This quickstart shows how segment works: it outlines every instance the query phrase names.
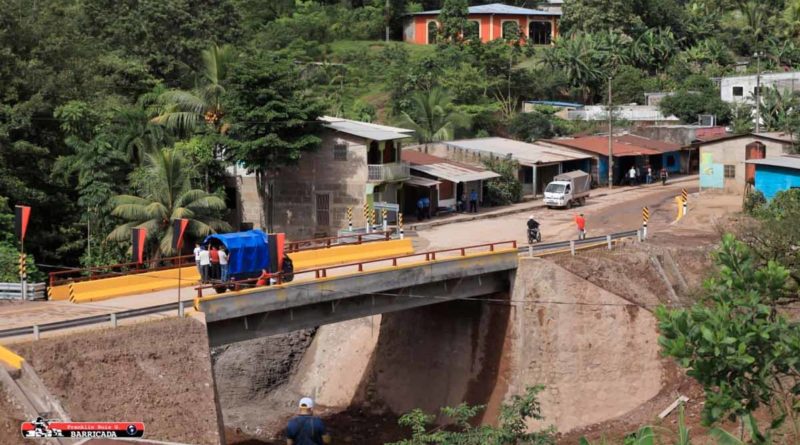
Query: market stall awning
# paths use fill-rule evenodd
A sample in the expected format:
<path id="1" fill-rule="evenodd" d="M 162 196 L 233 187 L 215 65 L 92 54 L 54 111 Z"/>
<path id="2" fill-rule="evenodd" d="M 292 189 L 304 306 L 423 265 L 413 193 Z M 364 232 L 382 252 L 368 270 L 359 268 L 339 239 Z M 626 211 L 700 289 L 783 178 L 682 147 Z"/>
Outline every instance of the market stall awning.
<path id="1" fill-rule="evenodd" d="M 420 165 L 411 165 L 410 170 L 415 171 L 422 172 L 437 178 L 457 183 L 461 183 L 500 177 L 500 175 L 494 172 L 488 170 L 480 171 L 464 168 L 460 166 L 449 163 L 436 163 L 438 164 Z"/>
<path id="2" fill-rule="evenodd" d="M 410 175 L 410 178 L 404 181 L 404 184 L 415 186 L 424 187 L 430 187 L 435 186 L 442 183 L 440 181 L 434 180 L 417 176 Z"/>

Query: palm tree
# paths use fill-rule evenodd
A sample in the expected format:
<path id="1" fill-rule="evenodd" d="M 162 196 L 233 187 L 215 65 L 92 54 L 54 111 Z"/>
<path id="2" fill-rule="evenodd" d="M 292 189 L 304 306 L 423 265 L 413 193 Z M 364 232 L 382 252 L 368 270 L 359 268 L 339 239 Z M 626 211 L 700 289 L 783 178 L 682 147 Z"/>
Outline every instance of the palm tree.
<path id="1" fill-rule="evenodd" d="M 649 29 L 639 36 L 633 46 L 633 54 L 635 59 L 639 66 L 651 72 L 657 73 L 667 65 L 677 50 L 678 46 L 678 41 L 671 30 L 658 28 L 657 30 Z"/>
<path id="2" fill-rule="evenodd" d="M 580 34 L 576 33 L 566 38 L 557 39 L 553 47 L 545 51 L 545 63 L 556 69 L 563 71 L 571 87 L 579 89 L 585 104 L 591 97 L 592 87 L 597 85 L 604 78 L 602 68 L 604 54 L 599 50 L 597 40 L 590 34 Z"/>
<path id="3" fill-rule="evenodd" d="M 204 81 L 192 90 L 169 90 L 160 95 L 158 100 L 162 107 L 161 112 L 152 121 L 183 133 L 191 133 L 208 126 L 216 132 L 225 132 L 226 128 L 223 121 L 224 115 L 222 104 L 222 97 L 225 91 L 223 84 L 227 76 L 229 67 L 234 56 L 233 48 L 229 45 L 217 46 L 216 44 L 202 52 L 203 65 L 200 74 Z"/>
<path id="4" fill-rule="evenodd" d="M 187 238 L 198 239 L 212 233 L 231 230 L 229 225 L 218 218 L 218 214 L 226 209 L 225 202 L 219 197 L 197 189 L 191 189 L 188 173 L 191 169 L 186 160 L 178 151 L 163 149 L 147 155 L 145 168 L 146 180 L 141 196 L 119 195 L 112 198 L 111 203 L 114 207 L 112 215 L 127 221 L 114 229 L 107 237 L 112 241 L 125 241 L 129 239 L 132 228 L 147 228 L 148 238 L 158 246 L 154 249 L 156 257 L 176 255 L 172 245 L 171 221 L 180 218 L 186 218 L 190 220 L 186 230 Z"/>
<path id="5" fill-rule="evenodd" d="M 451 139 L 456 128 L 462 128 L 468 125 L 468 119 L 463 115 L 453 110 L 451 97 L 446 91 L 440 88 L 434 88 L 429 91 L 418 91 L 413 94 L 411 100 L 411 110 L 401 112 L 400 125 L 415 131 L 416 140 L 421 144 L 444 140 Z"/>

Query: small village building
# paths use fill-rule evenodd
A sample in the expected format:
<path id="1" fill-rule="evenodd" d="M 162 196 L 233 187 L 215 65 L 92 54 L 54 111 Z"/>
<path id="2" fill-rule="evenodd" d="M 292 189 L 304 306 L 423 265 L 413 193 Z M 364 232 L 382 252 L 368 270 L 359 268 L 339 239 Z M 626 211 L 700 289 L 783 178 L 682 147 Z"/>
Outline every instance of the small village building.
<path id="1" fill-rule="evenodd" d="M 632 166 L 637 168 L 644 173 L 649 165 L 655 174 L 663 167 L 670 173 L 686 173 L 690 170 L 692 149 L 683 150 L 679 144 L 660 141 L 630 134 L 625 134 L 612 137 L 612 149 L 614 161 L 614 169 L 613 176 L 616 184 L 622 182 L 624 175 Z M 591 173 L 594 181 L 599 184 L 608 184 L 608 170 L 609 140 L 608 136 L 587 136 L 586 137 L 555 139 L 539 141 L 537 142 L 565 147 L 592 155 L 596 161 L 592 166 Z"/>
<path id="2" fill-rule="evenodd" d="M 424 196 L 430 198 L 432 211 L 436 213 L 458 211 L 457 205 L 462 193 L 468 194 L 474 190 L 479 193 L 479 201 L 482 201 L 484 180 L 501 176 L 485 168 L 464 164 L 411 149 L 404 149 L 402 153 L 402 161 L 409 164 L 411 176 L 404 184 L 404 201 L 402 209 L 404 213 L 414 214 L 417 200 Z"/>
<path id="3" fill-rule="evenodd" d="M 680 123 L 680 119 L 673 115 L 664 115 L 658 106 L 633 104 L 629 105 L 616 106 L 612 108 L 612 115 L 614 119 L 628 121 L 633 127 L 656 125 L 676 125 Z M 569 120 L 598 121 L 608 121 L 608 107 L 603 105 L 588 105 L 574 110 L 569 110 L 559 116 Z"/>
<path id="4" fill-rule="evenodd" d="M 468 7 L 468 24 L 464 32 L 464 39 L 479 39 L 483 42 L 488 42 L 496 39 L 507 38 L 510 33 L 535 44 L 548 45 L 557 37 L 559 32 L 558 23 L 562 13 L 557 4 L 551 9 L 534 9 L 512 6 L 498 3 Z M 416 13 L 407 14 L 405 18 L 403 38 L 406 42 L 418 44 L 432 44 L 436 42 L 440 26 L 439 19 L 440 10 L 430 10 Z"/>
<path id="5" fill-rule="evenodd" d="M 796 140 L 795 136 L 780 132 L 768 132 L 755 134 L 729 135 L 697 142 L 692 145 L 699 149 L 699 161 L 700 185 L 701 189 L 717 189 L 739 194 L 744 193 L 747 187 L 754 185 L 755 176 L 754 163 L 750 168 L 746 168 L 746 161 L 780 156 L 791 152 Z"/>
<path id="6" fill-rule="evenodd" d="M 800 155 L 785 155 L 773 157 L 746 161 L 748 166 L 754 165 L 754 183 L 755 189 L 763 193 L 767 200 L 773 199 L 779 192 L 791 189 L 800 189 Z"/>
<path id="7" fill-rule="evenodd" d="M 440 142 L 419 146 L 413 148 L 439 157 L 462 163 L 479 167 L 483 167 L 486 160 L 507 158 L 515 161 L 519 164 L 518 177 L 523 187 L 523 194 L 527 196 L 536 196 L 542 194 L 547 184 L 558 174 L 575 170 L 589 171 L 592 164 L 592 156 L 581 152 L 562 147 L 532 143 L 497 137 L 488 137 Z"/>
<path id="8" fill-rule="evenodd" d="M 339 230 L 348 228 L 347 209 L 351 207 L 354 227 L 364 227 L 366 222 L 363 213 L 363 206 L 381 202 L 398 204 L 402 198 L 402 182 L 410 178 L 409 165 L 401 161 L 401 142 L 412 135 L 412 130 L 324 116 L 321 120 L 323 129 L 320 135 L 322 142 L 317 150 L 303 154 L 297 164 L 279 170 L 275 180 L 272 215 L 264 215 L 253 209 L 261 209 L 254 178 L 250 175 L 243 175 L 237 179 L 239 191 L 239 205 L 245 210 L 238 213 L 244 217 L 239 226 L 264 228 L 260 221 L 272 221 L 274 230 L 286 233 L 288 237 L 295 240 L 326 236 L 335 236 Z"/>
<path id="9" fill-rule="evenodd" d="M 755 91 L 756 87 L 759 83 L 762 90 L 768 88 L 776 88 L 781 91 L 788 91 L 793 92 L 800 91 L 800 71 L 792 71 L 794 72 L 765 73 L 758 76 L 754 74 L 750 75 L 734 76 L 718 78 L 717 81 L 720 87 L 720 99 L 729 103 L 754 103 Z"/>

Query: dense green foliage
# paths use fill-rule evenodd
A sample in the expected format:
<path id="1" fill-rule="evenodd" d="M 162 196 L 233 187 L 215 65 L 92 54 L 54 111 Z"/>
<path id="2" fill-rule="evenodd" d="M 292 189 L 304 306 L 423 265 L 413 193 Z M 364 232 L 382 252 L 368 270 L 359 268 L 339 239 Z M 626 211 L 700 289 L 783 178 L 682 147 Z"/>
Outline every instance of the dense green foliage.
<path id="1" fill-rule="evenodd" d="M 667 310 L 662 308 L 657 311 L 661 336 L 660 342 L 666 354 L 675 358 L 705 389 L 706 397 L 702 419 L 708 426 L 726 418 L 753 414 L 760 406 L 775 407 L 774 421 L 776 427 L 786 417 L 796 423 L 799 408 L 796 403 L 800 394 L 800 326 L 782 313 L 781 307 L 797 299 L 797 295 L 787 284 L 789 272 L 773 260 L 759 267 L 752 251 L 744 244 L 727 235 L 715 257 L 720 276 L 707 282 L 705 300 L 690 309 Z"/>
<path id="2" fill-rule="evenodd" d="M 419 445 L 430 444 L 453 445 L 508 445 L 517 444 L 540 445 L 555 445 L 555 431 L 551 428 L 538 431 L 529 432 L 527 422 L 543 420 L 537 395 L 543 390 L 543 386 L 527 387 L 524 394 L 512 396 L 510 401 L 503 403 L 500 410 L 497 426 L 486 425 L 474 426 L 476 417 L 484 410 L 485 406 L 471 406 L 463 403 L 455 407 L 443 407 L 440 414 L 452 420 L 452 428 L 429 427 L 437 415 L 425 413 L 418 408 L 400 417 L 399 424 L 411 429 L 412 437 L 388 445 Z"/>
<path id="3" fill-rule="evenodd" d="M 518 177 L 519 163 L 515 160 L 503 158 L 484 159 L 484 166 L 492 171 L 501 175 L 500 177 L 490 179 L 485 181 L 485 192 L 483 198 L 484 205 L 505 205 L 520 202 L 522 198 L 522 185 Z"/>

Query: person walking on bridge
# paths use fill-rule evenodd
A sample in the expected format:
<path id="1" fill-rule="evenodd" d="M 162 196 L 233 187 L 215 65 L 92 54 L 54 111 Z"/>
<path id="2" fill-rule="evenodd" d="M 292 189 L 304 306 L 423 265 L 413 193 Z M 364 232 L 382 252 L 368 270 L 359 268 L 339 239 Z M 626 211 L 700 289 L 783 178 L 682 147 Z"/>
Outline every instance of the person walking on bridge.
<path id="1" fill-rule="evenodd" d="M 578 240 L 582 240 L 585 239 L 586 235 L 585 225 L 586 223 L 583 213 L 579 213 L 581 214 L 575 216 L 575 221 L 578 231 Z"/>
<path id="2" fill-rule="evenodd" d="M 199 243 L 196 243 L 193 251 L 196 265 L 198 272 L 198 274 L 202 276 L 201 266 L 200 261 L 200 257 L 201 247 Z"/>
<path id="3" fill-rule="evenodd" d="M 201 283 L 208 283 L 210 271 L 210 253 L 204 246 L 199 253 L 199 260 L 201 276 Z"/>
<path id="4" fill-rule="evenodd" d="M 287 427 L 287 445 L 326 445 L 331 443 L 331 437 L 326 430 L 325 425 L 321 418 L 313 415 L 313 399 L 304 396 L 299 403 L 299 415 L 289 420 Z"/>
<path id="5" fill-rule="evenodd" d="M 226 248 L 221 248 L 218 255 L 219 257 L 219 263 L 221 272 L 221 276 L 220 278 L 222 282 L 227 281 L 228 275 L 228 256 Z"/>

